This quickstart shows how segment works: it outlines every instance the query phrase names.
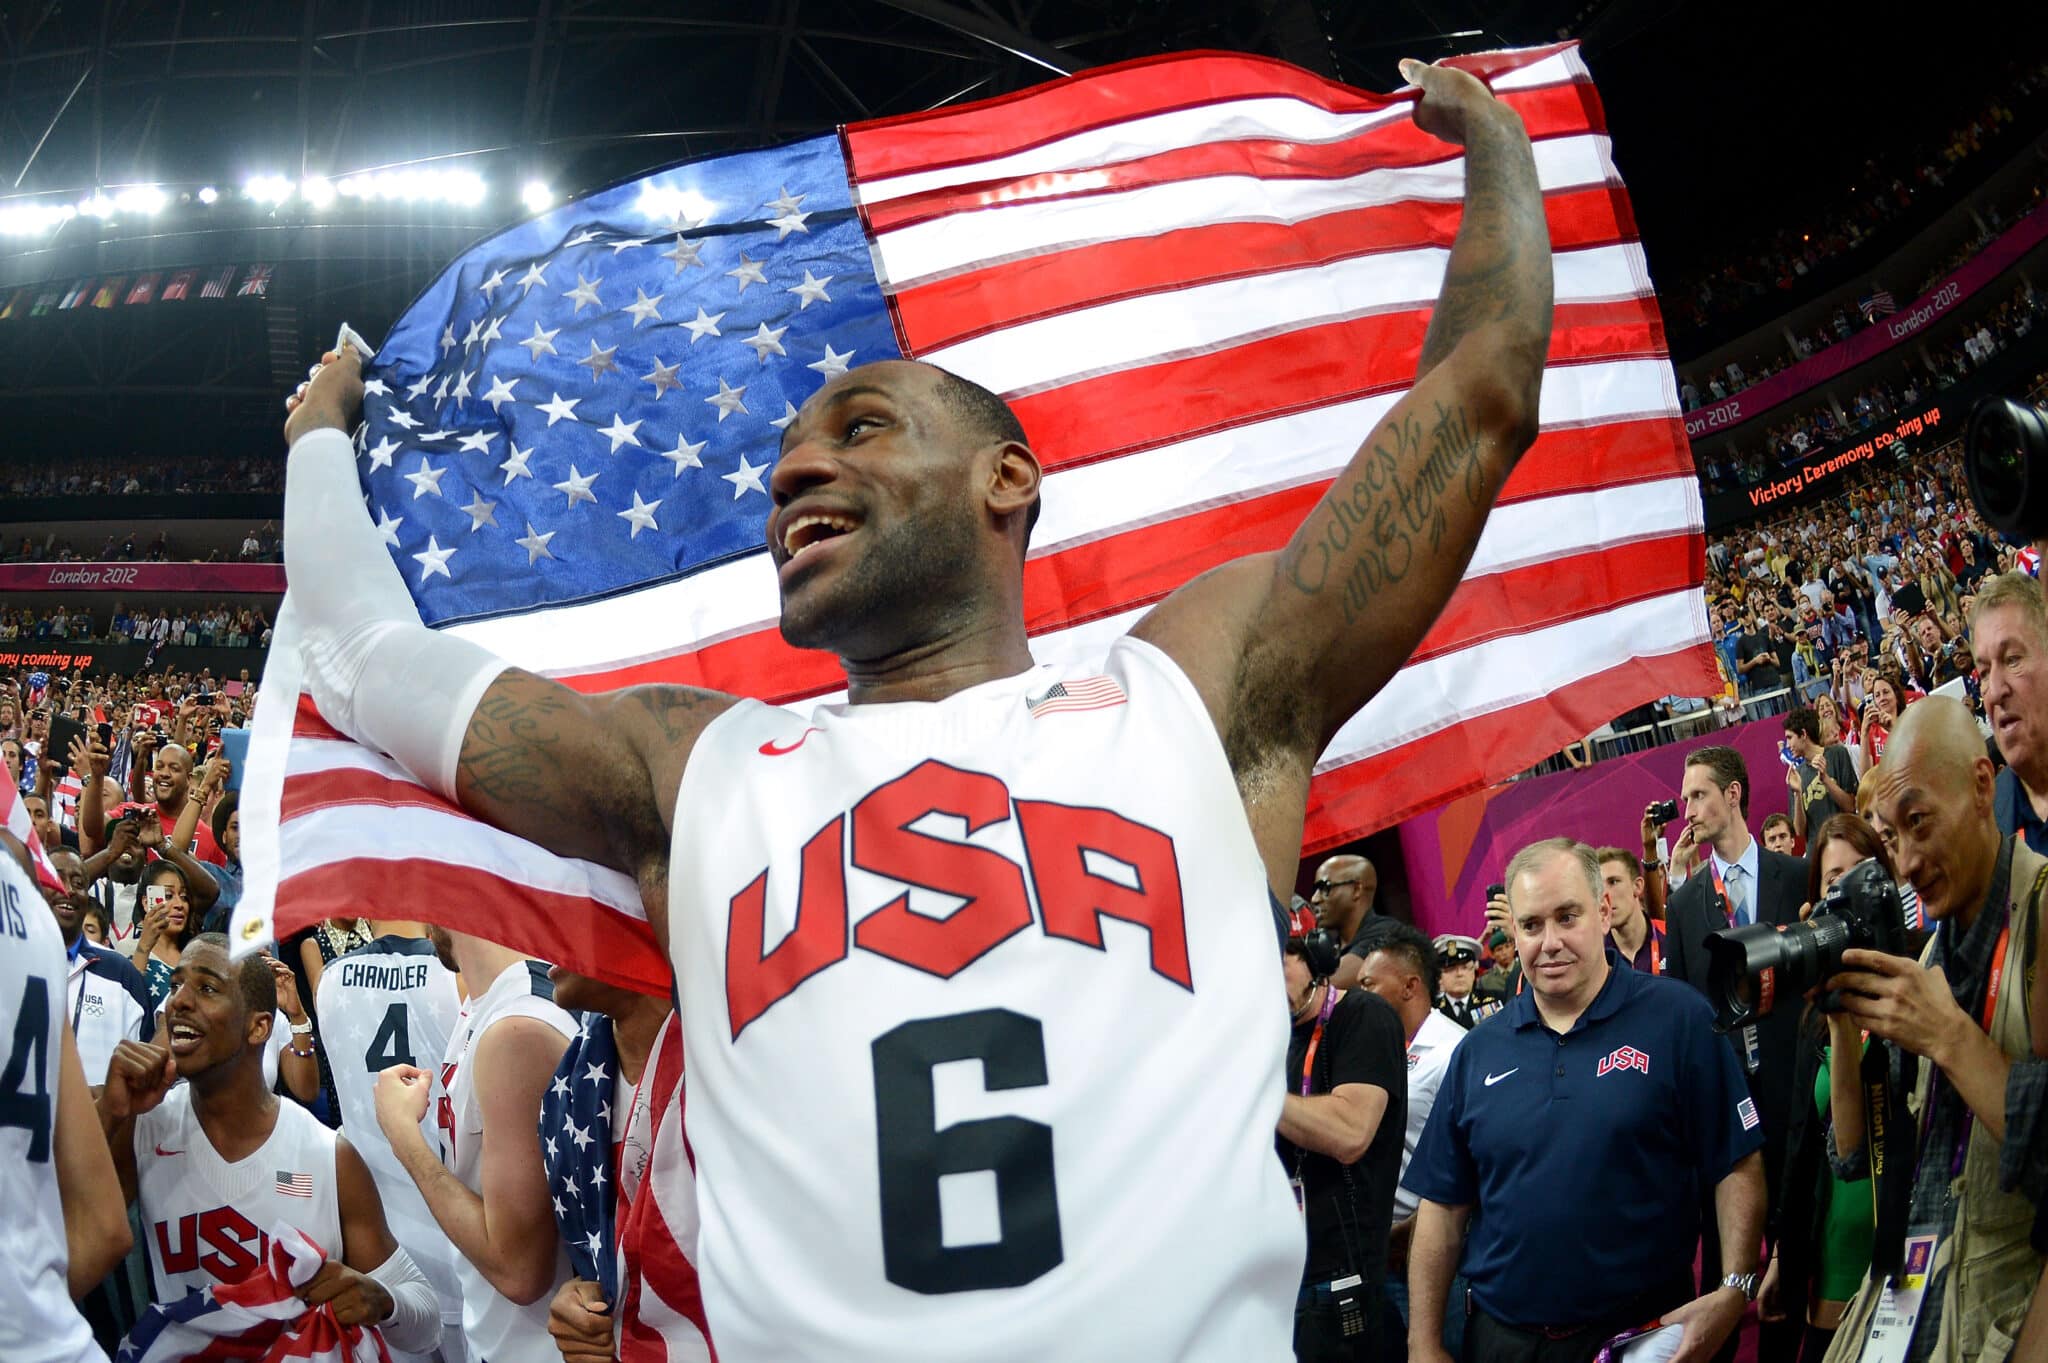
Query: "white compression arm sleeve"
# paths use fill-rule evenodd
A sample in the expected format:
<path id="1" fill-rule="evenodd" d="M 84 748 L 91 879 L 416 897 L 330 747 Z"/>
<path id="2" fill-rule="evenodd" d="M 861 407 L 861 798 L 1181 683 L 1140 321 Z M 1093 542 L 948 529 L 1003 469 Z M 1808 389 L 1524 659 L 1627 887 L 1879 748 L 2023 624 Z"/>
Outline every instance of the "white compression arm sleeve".
<path id="1" fill-rule="evenodd" d="M 398 1246 L 387 1260 L 366 1275 L 386 1289 L 394 1302 L 391 1315 L 378 1324 L 389 1347 L 411 1354 L 427 1354 L 440 1344 L 442 1328 L 440 1302 L 432 1286 L 403 1247 Z"/>
<path id="2" fill-rule="evenodd" d="M 288 582 L 297 618 L 306 682 L 322 715 L 345 734 L 386 753 L 438 793 L 454 799 L 456 769 L 467 724 L 488 685 L 509 665 L 479 646 L 424 626 L 381 537 L 366 515 L 349 436 L 325 428 L 302 435 L 292 446 L 287 467 L 284 547 Z"/>

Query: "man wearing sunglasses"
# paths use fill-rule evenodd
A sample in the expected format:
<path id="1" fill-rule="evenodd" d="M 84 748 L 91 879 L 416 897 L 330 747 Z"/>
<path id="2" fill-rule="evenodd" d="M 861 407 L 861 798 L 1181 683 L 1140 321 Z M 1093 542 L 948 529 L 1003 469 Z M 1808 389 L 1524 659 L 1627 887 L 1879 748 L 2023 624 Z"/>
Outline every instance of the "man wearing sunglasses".
<path id="1" fill-rule="evenodd" d="M 1364 958 L 1373 949 L 1368 930 L 1374 918 L 1372 910 L 1377 888 L 1377 872 L 1368 859 L 1357 855 L 1336 855 L 1325 860 L 1317 870 L 1311 899 L 1320 927 L 1333 933 L 1338 941 L 1345 944 L 1339 967 L 1332 981 L 1337 988 L 1346 990 L 1360 987 Z"/>

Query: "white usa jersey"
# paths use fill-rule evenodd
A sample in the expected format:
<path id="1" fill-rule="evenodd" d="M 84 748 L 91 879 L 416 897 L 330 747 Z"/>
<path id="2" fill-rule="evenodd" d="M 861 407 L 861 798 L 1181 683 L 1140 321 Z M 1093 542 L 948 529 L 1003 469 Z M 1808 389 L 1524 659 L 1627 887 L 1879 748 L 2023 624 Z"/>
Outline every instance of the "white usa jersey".
<path id="1" fill-rule="evenodd" d="M 1100 676 L 1042 667 L 934 702 L 822 707 L 809 719 L 744 701 L 706 726 L 680 784 L 670 865 L 669 935 L 681 1005 L 701 1222 L 696 1256 L 711 1339 L 723 1363 L 775 1360 L 1287 1360 L 1305 1247 L 1299 1218 L 1274 1149 L 1289 1026 L 1264 873 L 1221 744 L 1193 686 L 1159 650 L 1128 637 L 1112 647 Z"/>
<path id="2" fill-rule="evenodd" d="M 68 1292 L 68 1246 L 57 1172 L 55 1126 L 60 1086 L 67 977 L 66 954 L 59 929 L 42 896 L 4 849 L 0 849 L 0 1201 L 6 1210 L 0 1217 L 0 1359 L 25 1363 L 75 1363 L 105 1359 Z"/>
<path id="3" fill-rule="evenodd" d="M 435 1074 L 428 1110 L 419 1125 L 430 1149 L 438 1144 L 437 1106 L 444 1095 L 438 1075 L 461 1009 L 455 978 L 437 959 L 430 941 L 387 935 L 337 958 L 324 969 L 317 991 L 316 1011 L 339 1103 L 343 1131 L 367 1165 L 378 1188 L 389 1229 L 421 1269 L 442 1299 L 444 1321 L 460 1322 L 461 1296 L 455 1265 L 458 1254 L 432 1215 L 416 1183 L 401 1165 L 378 1124 L 373 1101 L 377 1075 L 393 1065 L 415 1066 Z"/>
<path id="4" fill-rule="evenodd" d="M 342 1242 L 335 1175 L 335 1135 L 295 1101 L 278 1099 L 275 1125 L 262 1146 L 233 1164 L 219 1156 L 193 1110 L 191 1084 L 174 1084 L 157 1108 L 135 1119 L 133 1137 L 138 1184 L 137 1207 L 148 1248 L 157 1302 L 174 1302 L 209 1284 L 238 1282 L 259 1269 L 267 1253 L 270 1227 L 281 1220 L 312 1238 L 332 1259 L 342 1257 Z"/>
<path id="5" fill-rule="evenodd" d="M 473 997 L 449 1044 L 440 1075 L 447 1096 L 440 1108 L 440 1137 L 444 1165 L 468 1188 L 481 1194 L 482 1111 L 473 1060 L 485 1034 L 497 1021 L 516 1016 L 535 1018 L 555 1028 L 568 1040 L 579 1030 L 570 1015 L 553 1002 L 552 986 L 542 962 L 521 960 L 506 968 L 482 993 Z M 457 1256 L 456 1268 L 463 1306 L 463 1332 L 471 1357 L 483 1363 L 560 1363 L 561 1356 L 548 1330 L 550 1305 L 555 1291 L 571 1275 L 566 1253 L 557 1242 L 554 1283 L 532 1303 L 522 1306 L 499 1294 L 484 1275 L 465 1258 Z"/>

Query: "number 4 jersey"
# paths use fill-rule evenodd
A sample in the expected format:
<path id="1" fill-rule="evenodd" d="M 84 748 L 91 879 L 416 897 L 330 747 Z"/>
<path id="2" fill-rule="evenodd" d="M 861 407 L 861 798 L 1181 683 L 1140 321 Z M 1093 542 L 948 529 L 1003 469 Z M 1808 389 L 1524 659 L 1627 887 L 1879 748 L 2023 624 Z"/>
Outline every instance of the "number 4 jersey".
<path id="1" fill-rule="evenodd" d="M 1211 1360 L 1258 1363 L 1287 1359 L 1303 1254 L 1301 1224 L 1273 1149 L 1288 1025 L 1264 874 L 1221 744 L 1195 690 L 1169 658 L 1142 641 L 1120 640 L 1096 676 L 1043 667 L 930 703 L 822 707 L 808 722 L 754 702 L 733 706 L 700 736 L 680 784 L 670 870 L 669 929 L 682 1013 L 702 1229 L 696 1255 L 711 1338 L 722 1360 Z"/>
<path id="2" fill-rule="evenodd" d="M 106 1359 L 72 1301 L 67 1287 L 68 1249 L 56 1160 L 55 1123 L 60 1082 L 67 957 L 57 924 L 42 895 L 4 848 L 0 848 L 0 1197 L 7 1211 L 0 1219 L 0 1358 L 19 1363 L 80 1363 Z"/>
<path id="3" fill-rule="evenodd" d="M 413 1179 L 400 1164 L 375 1119 L 374 1086 L 383 1069 L 404 1063 L 436 1074 L 433 1096 L 420 1127 L 431 1148 L 438 1144 L 439 1069 L 461 1008 L 454 975 L 441 965 L 427 939 L 385 935 L 336 959 L 322 971 L 315 1008 L 338 1096 L 344 1133 L 365 1161 L 378 1187 L 389 1229 L 429 1279 L 441 1299 L 445 1324 L 461 1322 L 461 1294 L 455 1266 L 456 1252 L 430 1212 Z"/>

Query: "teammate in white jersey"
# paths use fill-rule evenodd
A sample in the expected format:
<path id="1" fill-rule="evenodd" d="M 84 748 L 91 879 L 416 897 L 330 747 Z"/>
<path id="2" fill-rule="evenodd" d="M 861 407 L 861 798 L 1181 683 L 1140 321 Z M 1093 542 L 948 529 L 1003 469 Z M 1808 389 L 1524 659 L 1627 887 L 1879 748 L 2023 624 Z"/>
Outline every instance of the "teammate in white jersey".
<path id="1" fill-rule="evenodd" d="M 1401 666 L 1458 583 L 1496 494 L 1534 435 L 1552 312 L 1550 253 L 1534 160 L 1521 122 L 1468 73 L 1405 62 L 1420 128 L 1463 147 L 1468 196 L 1412 389 L 1393 405 L 1286 546 L 1209 571 L 1151 609 L 1092 676 L 1033 665 L 1024 618 L 1023 568 L 1042 472 L 1008 406 L 976 385 L 920 363 L 874 363 L 827 381 L 784 429 L 767 528 L 786 641 L 836 653 L 850 698 L 804 723 L 733 697 L 679 686 L 590 695 L 518 670 L 453 634 L 427 630 L 364 508 L 350 439 L 364 387 L 354 351 L 335 357 L 303 390 L 288 421 L 287 550 L 309 684 L 323 717 L 489 822 L 559 853 L 631 874 L 678 978 L 701 1218 L 698 1264 L 712 1340 L 724 1359 L 1283 1359 L 1289 1352 L 1303 1234 L 1272 1150 L 1287 1035 L 1273 986 L 1277 937 L 1261 906 L 1295 878 L 1311 772 L 1321 750 Z"/>
<path id="2" fill-rule="evenodd" d="M 441 1057 L 438 1081 L 444 1096 L 432 1103 L 437 1076 L 421 1066 L 399 1063 L 384 1070 L 375 1088 L 376 1117 L 393 1153 L 456 1252 L 455 1265 L 463 1306 L 463 1333 L 470 1357 L 484 1363 L 560 1363 L 549 1331 L 549 1301 L 571 1272 L 555 1228 L 536 1119 L 554 1071 L 576 1030 L 575 1021 L 554 1002 L 546 965 L 481 939 L 428 927 L 440 963 L 459 974 L 473 994 Z M 439 1137 L 439 1153 L 427 1141 L 425 1120 L 431 1115 Z"/>
<path id="3" fill-rule="evenodd" d="M 99 1281 L 130 1248 L 131 1237 L 106 1143 L 99 1130 L 75 1041 L 65 1020 L 66 956 L 58 925 L 33 881 L 25 851 L 13 835 L 0 830 L 0 1022 L 0 1204 L 6 1207 L 0 1231 L 0 1357 L 12 1363 L 79 1363 L 106 1358 L 73 1302 Z"/>
<path id="4" fill-rule="evenodd" d="M 440 1335 L 440 1313 L 431 1286 L 389 1234 L 375 1183 L 353 1147 L 296 1103 L 278 1099 L 263 1082 L 261 1056 L 277 1009 L 274 976 L 260 957 L 230 963 L 224 936 L 203 933 L 184 948 L 164 1009 L 164 1046 L 125 1040 L 117 1050 L 100 1098 L 100 1118 L 110 1137 L 123 1193 L 138 1205 L 158 1301 L 170 1302 L 211 1284 L 237 1282 L 262 1268 L 271 1228 L 281 1220 L 306 1234 L 331 1257 L 299 1295 L 311 1304 L 330 1303 L 340 1324 L 379 1326 L 391 1347 L 415 1352 L 434 1347 Z"/>
<path id="5" fill-rule="evenodd" d="M 340 1108 L 341 1129 L 363 1158 L 380 1190 L 390 1231 L 432 1283 L 441 1302 L 443 1324 L 442 1363 L 462 1363 L 461 1291 L 456 1272 L 456 1253 L 376 1122 L 374 1091 L 378 1075 L 393 1065 L 436 1067 L 457 1024 L 460 1002 L 455 975 L 440 962 L 421 925 L 412 922 L 378 921 L 370 944 L 336 958 L 322 973 L 316 991 L 316 1009 Z M 433 1111 L 421 1119 L 422 1136 L 433 1139 Z"/>

